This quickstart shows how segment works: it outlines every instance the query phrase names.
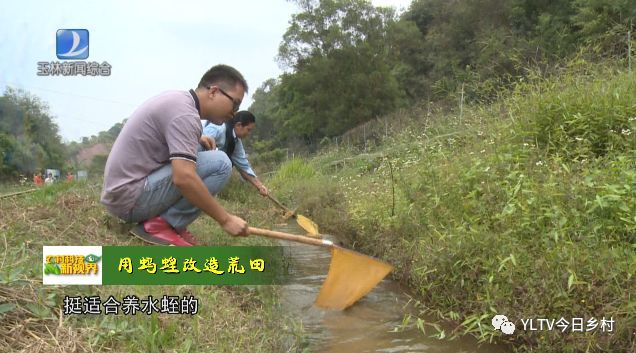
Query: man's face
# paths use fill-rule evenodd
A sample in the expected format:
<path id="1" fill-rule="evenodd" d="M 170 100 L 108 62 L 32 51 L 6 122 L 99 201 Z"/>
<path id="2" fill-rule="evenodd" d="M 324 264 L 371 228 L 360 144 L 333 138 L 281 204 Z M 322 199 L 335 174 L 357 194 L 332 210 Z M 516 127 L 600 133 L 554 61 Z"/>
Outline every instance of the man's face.
<path id="1" fill-rule="evenodd" d="M 204 114 L 204 118 L 218 125 L 222 124 L 231 119 L 240 106 L 244 96 L 244 88 L 238 84 L 230 89 L 225 89 L 217 85 L 210 86 L 207 90 L 207 96 L 206 103 L 202 105 L 202 113 Z"/>
<path id="2" fill-rule="evenodd" d="M 237 123 L 234 128 L 235 130 L 236 136 L 239 138 L 244 139 L 250 135 L 251 131 L 255 128 L 256 124 L 254 123 L 250 123 L 246 125 L 240 124 L 242 123 Z"/>

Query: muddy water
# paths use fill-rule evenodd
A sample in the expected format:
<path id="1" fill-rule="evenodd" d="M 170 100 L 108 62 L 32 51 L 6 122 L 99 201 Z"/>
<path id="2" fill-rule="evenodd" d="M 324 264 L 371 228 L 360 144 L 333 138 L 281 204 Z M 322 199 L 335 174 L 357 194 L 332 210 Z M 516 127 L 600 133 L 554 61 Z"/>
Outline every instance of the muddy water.
<path id="1" fill-rule="evenodd" d="M 440 340 L 428 337 L 417 328 L 414 319 L 404 325 L 404 317 L 409 314 L 415 315 L 416 311 L 409 304 L 409 299 L 404 288 L 390 279 L 385 279 L 366 296 L 345 311 L 329 311 L 316 308 L 313 304 L 328 271 L 330 260 L 330 251 L 320 247 L 286 242 L 292 262 L 292 283 L 283 287 L 282 302 L 294 318 L 300 318 L 305 331 L 309 350 L 313 352 L 347 353 L 356 352 L 384 352 L 388 353 L 415 352 L 440 353 L 475 353 L 506 352 L 502 346 L 484 345 L 479 347 L 473 338 L 465 338 L 452 341 Z M 277 230 L 298 234 L 302 234 L 296 223 L 285 225 L 278 225 Z M 422 318 L 428 322 L 435 322 L 434 318 Z M 435 331 L 431 329 L 426 332 L 431 335 Z"/>

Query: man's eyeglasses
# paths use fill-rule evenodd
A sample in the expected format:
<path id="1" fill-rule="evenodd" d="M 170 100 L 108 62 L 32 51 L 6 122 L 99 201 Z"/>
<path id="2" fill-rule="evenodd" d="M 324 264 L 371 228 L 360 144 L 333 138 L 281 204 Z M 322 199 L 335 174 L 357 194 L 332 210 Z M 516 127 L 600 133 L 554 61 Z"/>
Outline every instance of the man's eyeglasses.
<path id="1" fill-rule="evenodd" d="M 222 89 L 220 87 L 216 86 L 220 92 L 233 102 L 233 111 L 236 112 L 238 111 L 240 106 L 241 102 L 240 100 L 236 100 L 226 92 Z M 206 88 L 210 89 L 215 86 L 209 86 Z"/>

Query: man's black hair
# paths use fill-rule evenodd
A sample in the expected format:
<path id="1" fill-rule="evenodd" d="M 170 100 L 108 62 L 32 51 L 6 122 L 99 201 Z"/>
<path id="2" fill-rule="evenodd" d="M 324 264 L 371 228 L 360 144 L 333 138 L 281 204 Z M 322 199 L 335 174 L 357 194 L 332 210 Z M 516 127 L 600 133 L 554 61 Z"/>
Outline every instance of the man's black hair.
<path id="1" fill-rule="evenodd" d="M 198 84 L 198 88 L 206 88 L 215 85 L 220 85 L 225 89 L 232 89 L 237 84 L 241 85 L 246 93 L 248 92 L 248 86 L 246 81 L 240 72 L 231 66 L 221 64 L 212 67 L 205 73 Z"/>

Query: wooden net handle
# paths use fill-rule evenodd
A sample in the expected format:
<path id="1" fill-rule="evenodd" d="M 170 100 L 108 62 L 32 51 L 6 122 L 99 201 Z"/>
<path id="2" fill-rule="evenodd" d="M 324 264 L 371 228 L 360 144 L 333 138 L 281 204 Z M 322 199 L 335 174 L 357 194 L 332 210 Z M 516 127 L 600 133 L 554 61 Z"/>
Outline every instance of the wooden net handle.
<path id="1" fill-rule="evenodd" d="M 306 244 L 319 246 L 332 247 L 334 243 L 329 240 L 323 239 L 318 239 L 281 232 L 264 229 L 249 227 L 247 232 L 250 234 L 268 237 L 278 239 L 292 241 Z"/>

